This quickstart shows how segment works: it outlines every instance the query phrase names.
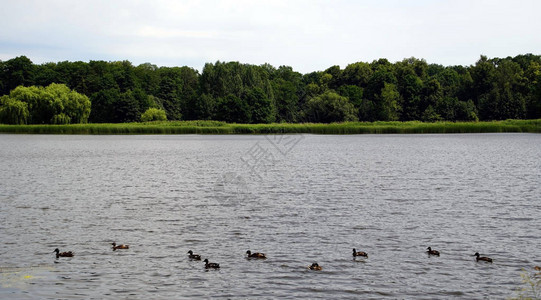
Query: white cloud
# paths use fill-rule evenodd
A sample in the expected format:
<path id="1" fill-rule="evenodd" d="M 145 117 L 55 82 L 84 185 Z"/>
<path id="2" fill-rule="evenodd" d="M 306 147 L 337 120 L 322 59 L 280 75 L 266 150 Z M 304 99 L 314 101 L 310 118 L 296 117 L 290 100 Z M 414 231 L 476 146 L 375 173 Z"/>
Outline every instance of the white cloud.
<path id="1" fill-rule="evenodd" d="M 136 32 L 135 36 L 141 38 L 148 38 L 153 39 L 155 38 L 160 39 L 183 38 L 214 38 L 219 37 L 220 33 L 216 31 L 206 31 L 184 30 L 180 30 L 150 26 L 144 26 Z"/>
<path id="2" fill-rule="evenodd" d="M 234 60 L 257 64 L 289 65 L 302 72 L 321 70 L 336 64 L 343 66 L 358 61 L 369 61 L 383 57 L 393 61 L 412 56 L 424 58 L 429 62 L 445 64 L 473 64 L 481 53 L 490 56 L 505 56 L 531 52 L 539 54 L 541 39 L 537 32 L 541 25 L 541 19 L 537 15 L 541 8 L 541 1 L 531 0 L 504 1 L 470 0 L 422 0 L 412 1 L 390 0 L 284 1 L 235 1 L 231 0 L 191 1 L 158 0 L 154 1 L 37 1 L 21 0 L 4 3 L 0 16 L 0 43 L 2 47 L 1 59 L 8 59 L 20 55 L 27 55 L 36 63 L 67 60 L 129 60 L 136 64 L 147 62 L 163 65 L 187 65 L 201 69 L 205 62 Z"/>

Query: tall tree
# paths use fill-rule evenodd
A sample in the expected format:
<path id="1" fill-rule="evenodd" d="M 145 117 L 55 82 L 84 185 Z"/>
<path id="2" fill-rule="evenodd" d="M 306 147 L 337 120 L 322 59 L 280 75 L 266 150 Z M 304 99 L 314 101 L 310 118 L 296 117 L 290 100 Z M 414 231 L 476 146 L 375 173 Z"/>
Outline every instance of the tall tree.
<path id="1" fill-rule="evenodd" d="M 162 67 L 159 72 L 160 74 L 160 78 L 159 91 L 157 96 L 163 101 L 163 105 L 167 115 L 167 119 L 172 120 L 180 120 L 182 116 L 182 91 L 183 87 L 182 82 L 181 71 L 179 67 L 170 68 Z"/>
<path id="2" fill-rule="evenodd" d="M 310 122 L 327 123 L 335 122 L 354 121 L 358 120 L 357 117 L 357 112 L 353 105 L 349 101 L 346 97 L 343 97 L 332 91 L 327 91 L 321 95 L 314 97 L 307 101 L 304 112 L 306 120 Z"/>
<path id="3" fill-rule="evenodd" d="M 1 94 L 5 95 L 18 86 L 29 86 L 34 84 L 35 67 L 31 60 L 25 56 L 20 56 L 4 62 L 1 66 L 2 66 L 1 74 L 0 78 L 2 83 L 2 89 Z"/>
<path id="4" fill-rule="evenodd" d="M 116 102 L 120 97 L 120 91 L 115 88 L 101 90 L 95 93 L 91 96 L 92 102 L 91 100 L 92 105 L 91 108 L 90 121 L 94 123 L 102 123 L 115 122 L 115 112 Z"/>
<path id="5" fill-rule="evenodd" d="M 79 123 L 86 123 L 90 112 L 90 100 L 86 96 L 71 90 L 66 86 L 62 84 L 51 84 L 46 87 L 40 87 L 32 86 L 28 87 L 20 86 L 11 91 L 9 96 L 3 96 L 0 108 L 2 115 L 1 119 L 5 122 L 19 124 L 25 123 L 36 124 L 56 124 Z"/>
<path id="6" fill-rule="evenodd" d="M 282 122 L 296 122 L 298 118 L 299 105 L 298 91 L 296 85 L 292 82 L 286 80 L 282 78 L 276 78 L 272 83 L 276 104 L 277 121 Z"/>
<path id="7" fill-rule="evenodd" d="M 198 99 L 199 79 L 199 75 L 197 71 L 191 68 L 187 67 L 180 67 L 180 79 L 182 87 L 180 94 L 180 99 L 181 111 L 184 112 L 184 119 L 191 120 L 197 119 L 197 113 L 195 109 L 195 106 Z"/>
<path id="8" fill-rule="evenodd" d="M 247 103 L 241 100 L 240 98 L 233 94 L 229 94 L 228 96 L 221 98 L 217 98 L 217 107 L 215 116 L 217 120 L 232 123 L 251 123 L 252 114 L 251 113 L 250 108 Z"/>
<path id="9" fill-rule="evenodd" d="M 276 109 L 272 100 L 268 98 L 264 91 L 260 88 L 247 88 L 243 96 L 244 101 L 248 104 L 251 111 L 251 123 L 270 123 L 275 121 Z"/>
<path id="10" fill-rule="evenodd" d="M 389 83 L 385 83 L 383 88 L 381 91 L 381 100 L 379 101 L 380 105 L 378 108 L 379 112 L 379 120 L 390 121 L 394 121 L 398 120 L 400 116 L 400 112 L 401 108 L 399 103 L 400 99 L 400 95 L 397 88 L 394 84 Z"/>
<path id="11" fill-rule="evenodd" d="M 355 85 L 363 88 L 367 86 L 370 79 L 372 75 L 373 71 L 368 63 L 361 62 L 357 62 L 347 66 L 342 73 L 343 84 L 348 85 Z"/>

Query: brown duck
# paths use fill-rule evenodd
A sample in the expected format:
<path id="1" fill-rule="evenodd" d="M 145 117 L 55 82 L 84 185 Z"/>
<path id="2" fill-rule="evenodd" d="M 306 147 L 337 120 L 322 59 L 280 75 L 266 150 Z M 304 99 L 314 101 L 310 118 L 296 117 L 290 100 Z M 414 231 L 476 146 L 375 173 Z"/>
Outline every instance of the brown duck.
<path id="1" fill-rule="evenodd" d="M 187 253 L 189 254 L 189 258 L 195 260 L 201 260 L 201 256 L 197 254 L 194 254 L 192 250 L 189 250 Z"/>
<path id="2" fill-rule="evenodd" d="M 117 245 L 116 242 L 114 242 L 112 243 L 113 249 L 112 247 L 113 251 L 114 251 L 118 249 L 129 249 L 129 245 L 125 245 L 123 244 Z"/>
<path id="3" fill-rule="evenodd" d="M 492 258 L 486 257 L 481 257 L 479 253 L 477 252 L 473 255 L 476 256 L 476 261 L 483 261 L 491 263 L 493 262 Z"/>
<path id="4" fill-rule="evenodd" d="M 56 258 L 63 257 L 73 257 L 74 255 L 72 251 L 64 252 L 59 252 L 61 251 L 57 248 L 52 252 L 56 252 Z"/>
<path id="5" fill-rule="evenodd" d="M 248 256 L 248 258 L 255 258 L 262 259 L 266 259 L 266 255 L 264 253 L 254 252 L 256 253 L 251 253 L 251 252 L 249 249 L 246 253 Z"/>
<path id="6" fill-rule="evenodd" d="M 206 259 L 204 260 L 205 264 L 205 268 L 208 269 L 216 269 L 220 268 L 219 264 L 217 263 L 209 263 L 208 259 Z"/>
<path id="7" fill-rule="evenodd" d="M 429 247 L 427 248 L 428 252 L 427 250 L 428 255 L 440 256 L 440 252 L 436 250 L 432 250 L 431 247 Z"/>
<path id="8" fill-rule="evenodd" d="M 368 255 L 366 252 L 361 251 L 357 252 L 355 248 L 353 248 L 353 257 L 359 257 L 357 256 L 366 257 L 367 259 Z"/>

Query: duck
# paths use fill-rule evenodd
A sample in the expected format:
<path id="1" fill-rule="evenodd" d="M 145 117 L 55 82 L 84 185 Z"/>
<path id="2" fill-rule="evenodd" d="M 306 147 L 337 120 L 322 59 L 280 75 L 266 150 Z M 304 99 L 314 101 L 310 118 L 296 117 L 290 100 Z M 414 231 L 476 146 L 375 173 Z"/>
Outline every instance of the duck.
<path id="1" fill-rule="evenodd" d="M 187 253 L 189 254 L 189 258 L 195 260 L 201 260 L 201 256 L 197 254 L 193 254 L 193 251 L 191 250 L 190 249 Z"/>
<path id="2" fill-rule="evenodd" d="M 220 268 L 220 267 L 218 263 L 209 263 L 208 259 L 206 259 L 204 260 L 205 264 L 205 268 L 208 269 L 213 268 L 211 269 L 216 269 Z"/>
<path id="3" fill-rule="evenodd" d="M 56 252 L 56 258 L 63 257 L 73 257 L 74 255 L 72 251 L 64 252 L 59 252 L 61 251 L 57 248 L 52 252 Z"/>
<path id="4" fill-rule="evenodd" d="M 113 252 L 114 251 L 118 249 L 129 249 L 129 245 L 125 245 L 123 244 L 117 245 L 116 242 L 113 242 L 112 244 L 113 248 Z"/>
<path id="5" fill-rule="evenodd" d="M 319 271 L 322 270 L 322 267 L 318 265 L 319 264 L 315 262 L 313 263 L 312 264 L 312 265 L 308 267 L 311 270 L 315 270 Z"/>
<path id="6" fill-rule="evenodd" d="M 355 257 L 359 256 L 366 257 L 367 259 L 368 255 L 366 252 L 362 252 L 362 251 L 357 252 L 355 248 L 353 248 L 353 257 Z"/>
<path id="7" fill-rule="evenodd" d="M 427 248 L 428 252 L 427 250 L 428 255 L 440 256 L 440 252 L 436 250 L 432 250 L 431 247 L 429 247 Z"/>
<path id="8" fill-rule="evenodd" d="M 492 258 L 486 257 L 481 257 L 479 253 L 477 252 L 473 255 L 476 256 L 476 261 L 483 261 L 491 263 L 493 262 Z"/>
<path id="9" fill-rule="evenodd" d="M 264 253 L 254 252 L 256 253 L 251 253 L 251 252 L 249 249 L 246 253 L 248 256 L 248 258 L 255 258 L 262 259 L 266 259 L 266 255 Z"/>

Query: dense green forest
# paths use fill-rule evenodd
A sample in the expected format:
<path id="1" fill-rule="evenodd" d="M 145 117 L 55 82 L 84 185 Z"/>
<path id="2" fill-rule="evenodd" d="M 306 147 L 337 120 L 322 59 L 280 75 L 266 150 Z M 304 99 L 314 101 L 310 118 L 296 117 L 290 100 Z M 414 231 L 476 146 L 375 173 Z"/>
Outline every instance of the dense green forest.
<path id="1" fill-rule="evenodd" d="M 116 123 L 161 120 L 217 120 L 232 123 L 312 122 L 323 123 L 350 121 L 467 121 L 541 118 L 541 55 L 526 54 L 513 57 L 490 59 L 484 56 L 471 66 L 446 66 L 431 64 L 422 59 L 410 58 L 394 63 L 382 58 L 371 63 L 361 62 L 353 63 L 343 68 L 333 66 L 323 71 L 302 74 L 287 66 L 274 67 L 268 64 L 258 66 L 236 62 L 206 63 L 201 73 L 190 67 L 160 67 L 147 63 L 136 66 L 127 61 L 109 62 L 101 61 L 34 64 L 31 60 L 23 56 L 0 62 L 0 115 L 0 123 L 18 124 Z"/>

